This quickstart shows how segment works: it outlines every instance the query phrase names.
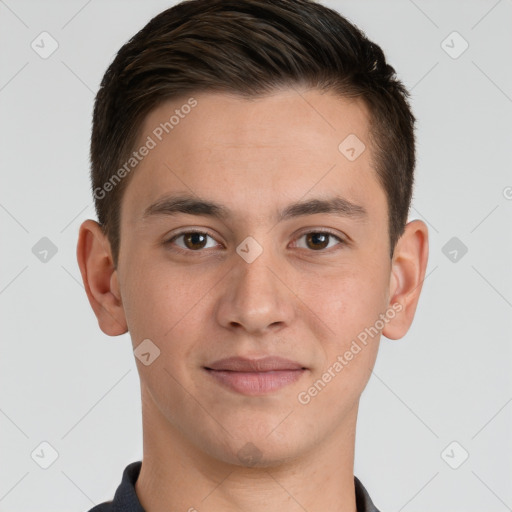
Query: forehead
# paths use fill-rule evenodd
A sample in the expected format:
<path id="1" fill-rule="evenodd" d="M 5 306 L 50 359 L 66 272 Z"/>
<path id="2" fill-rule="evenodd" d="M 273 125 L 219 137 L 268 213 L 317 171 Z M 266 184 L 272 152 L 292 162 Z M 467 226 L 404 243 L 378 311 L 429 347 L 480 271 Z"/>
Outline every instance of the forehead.
<path id="1" fill-rule="evenodd" d="M 356 99 L 351 100 L 329 93 L 312 90 L 287 89 L 279 90 L 261 97 L 247 98 L 225 93 L 203 93 L 192 96 L 196 106 L 189 110 L 185 108 L 192 100 L 188 97 L 162 103 L 146 117 L 142 130 L 144 134 L 152 133 L 172 118 L 173 125 L 171 132 L 162 134 L 170 143 L 172 138 L 187 139 L 188 145 L 180 149 L 188 150 L 193 146 L 196 150 L 232 148 L 267 150 L 282 147 L 292 147 L 309 153 L 312 145 L 318 145 L 336 155 L 337 149 L 336 139 L 357 131 L 361 139 L 366 139 L 369 125 L 369 113 L 364 103 Z M 173 115 L 176 111 L 182 111 L 181 116 Z"/>
<path id="2" fill-rule="evenodd" d="M 146 144 L 152 147 L 137 165 L 123 198 L 123 207 L 132 222 L 141 217 L 146 207 L 166 194 L 180 192 L 207 197 L 233 206 L 233 210 L 252 207 L 255 212 L 279 201 L 284 204 L 305 197 L 309 192 L 324 195 L 334 189 L 354 202 L 380 202 L 383 195 L 372 166 L 369 138 L 369 116 L 367 108 L 361 101 L 342 98 L 331 93 L 291 89 L 284 89 L 263 97 L 247 99 L 226 93 L 200 93 L 162 103 L 145 118 L 136 148 Z"/>

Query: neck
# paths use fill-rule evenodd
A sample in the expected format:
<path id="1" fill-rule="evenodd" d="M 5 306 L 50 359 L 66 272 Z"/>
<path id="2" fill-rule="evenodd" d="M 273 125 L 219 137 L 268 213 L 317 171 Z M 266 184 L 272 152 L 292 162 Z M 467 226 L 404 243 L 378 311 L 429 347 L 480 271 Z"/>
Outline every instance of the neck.
<path id="1" fill-rule="evenodd" d="M 269 461 L 260 466 L 246 467 L 227 463 L 212 456 L 193 443 L 163 417 L 143 390 L 143 458 L 141 470 L 135 485 L 136 493 L 145 512 L 167 512 L 171 510 L 189 511 L 230 512 L 243 510 L 247 512 L 258 512 L 263 509 L 270 512 L 296 512 L 322 510 L 337 512 L 356 512 L 355 492 L 353 470 L 357 404 L 347 425 L 320 443 L 312 445 L 310 450 L 285 461 Z"/>

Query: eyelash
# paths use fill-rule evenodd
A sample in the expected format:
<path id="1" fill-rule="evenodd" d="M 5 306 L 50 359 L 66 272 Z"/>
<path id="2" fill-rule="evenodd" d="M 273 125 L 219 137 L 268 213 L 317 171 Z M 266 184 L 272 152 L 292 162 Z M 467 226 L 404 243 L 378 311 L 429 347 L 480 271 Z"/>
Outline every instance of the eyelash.
<path id="1" fill-rule="evenodd" d="M 163 243 L 166 246 L 171 246 L 175 240 L 182 236 L 189 234 L 198 233 L 204 235 L 206 235 L 214 240 L 213 235 L 206 231 L 190 229 L 176 234 L 171 238 Z M 327 235 L 338 240 L 340 246 L 346 245 L 347 242 L 339 236 L 328 230 L 323 229 L 321 230 L 312 230 L 301 233 L 296 240 L 298 240 L 304 236 L 312 233 L 317 234 L 322 234 Z M 184 249 L 180 247 L 172 247 L 172 251 L 183 254 L 198 253 L 203 253 L 209 249 L 197 249 L 199 250 Z M 333 248 L 325 248 L 316 250 L 311 249 L 307 252 L 318 253 L 322 253 L 331 252 Z"/>

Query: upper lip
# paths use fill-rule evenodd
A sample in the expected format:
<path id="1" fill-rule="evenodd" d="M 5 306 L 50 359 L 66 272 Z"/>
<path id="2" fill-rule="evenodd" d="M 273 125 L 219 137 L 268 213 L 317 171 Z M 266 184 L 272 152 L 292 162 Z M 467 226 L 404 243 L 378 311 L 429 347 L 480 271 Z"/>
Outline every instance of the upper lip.
<path id="1" fill-rule="evenodd" d="M 231 357 L 219 360 L 205 366 L 206 369 L 231 371 L 246 372 L 261 372 L 283 370 L 296 370 L 305 369 L 300 363 L 279 357 L 265 357 L 257 359 L 252 359 L 241 357 Z"/>

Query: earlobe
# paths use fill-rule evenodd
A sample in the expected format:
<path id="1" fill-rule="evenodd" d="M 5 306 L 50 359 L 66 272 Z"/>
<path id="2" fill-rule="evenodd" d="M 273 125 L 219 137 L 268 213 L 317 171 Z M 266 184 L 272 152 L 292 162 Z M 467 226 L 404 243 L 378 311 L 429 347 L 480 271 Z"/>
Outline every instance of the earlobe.
<path id="1" fill-rule="evenodd" d="M 389 304 L 397 313 L 387 324 L 381 333 L 389 339 L 399 339 L 407 333 L 413 320 L 425 276 L 428 259 L 428 229 L 425 223 L 419 220 L 414 220 L 407 224 L 403 233 L 397 243 L 393 257 L 390 282 L 390 293 Z"/>
<path id="2" fill-rule="evenodd" d="M 98 223 L 92 220 L 85 220 L 80 227 L 77 249 L 77 258 L 88 299 L 97 318 L 100 327 L 103 332 L 111 336 L 121 335 L 127 332 L 127 325 L 118 285 L 117 271 L 114 266 L 109 241 Z"/>

